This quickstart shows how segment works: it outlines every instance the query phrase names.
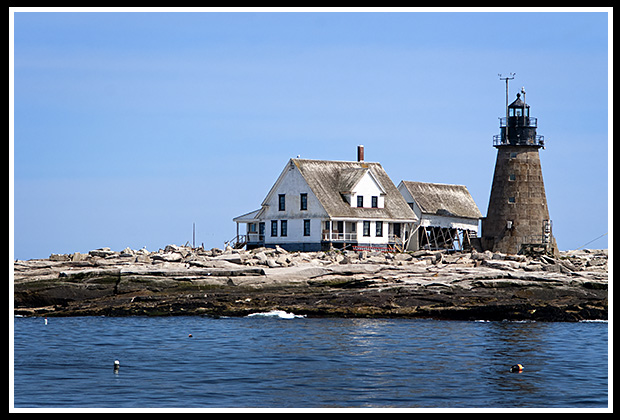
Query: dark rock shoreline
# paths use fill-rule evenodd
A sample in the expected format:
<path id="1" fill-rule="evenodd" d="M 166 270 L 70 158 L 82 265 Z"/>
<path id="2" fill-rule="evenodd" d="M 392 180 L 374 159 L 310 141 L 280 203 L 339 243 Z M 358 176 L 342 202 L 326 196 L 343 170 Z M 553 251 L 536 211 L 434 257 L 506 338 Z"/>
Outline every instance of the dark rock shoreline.
<path id="1" fill-rule="evenodd" d="M 309 317 L 395 317 L 461 320 L 510 320 L 571 321 L 608 319 L 608 250 L 564 251 L 557 260 L 546 256 L 534 258 L 486 252 L 447 253 L 422 251 L 411 254 L 390 254 L 359 252 L 342 252 L 290 253 L 278 248 L 247 251 L 213 249 L 207 250 L 169 245 L 165 249 L 154 252 L 126 249 L 119 252 L 103 248 L 84 254 L 51 255 L 49 259 L 14 261 L 14 314 L 24 316 L 168 316 L 175 315 L 246 316 L 253 313 L 281 310 Z"/>

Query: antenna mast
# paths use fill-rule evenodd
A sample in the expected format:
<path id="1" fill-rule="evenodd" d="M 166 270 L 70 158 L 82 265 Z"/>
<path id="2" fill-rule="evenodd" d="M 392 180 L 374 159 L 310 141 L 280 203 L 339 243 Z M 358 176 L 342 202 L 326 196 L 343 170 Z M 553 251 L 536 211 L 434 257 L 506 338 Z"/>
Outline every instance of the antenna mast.
<path id="1" fill-rule="evenodd" d="M 501 73 L 498 74 L 500 80 L 505 80 L 506 84 L 506 117 L 505 138 L 505 142 L 508 143 L 508 109 L 509 101 L 508 90 L 509 80 L 513 80 L 516 73 L 511 73 L 507 76 L 502 77 Z"/>

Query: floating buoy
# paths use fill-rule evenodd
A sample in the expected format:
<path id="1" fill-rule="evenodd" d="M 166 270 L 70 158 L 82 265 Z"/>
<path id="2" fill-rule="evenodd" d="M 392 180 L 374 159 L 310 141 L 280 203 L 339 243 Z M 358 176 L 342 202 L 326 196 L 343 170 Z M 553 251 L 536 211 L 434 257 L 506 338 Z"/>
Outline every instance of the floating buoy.
<path id="1" fill-rule="evenodd" d="M 189 337 L 193 337 L 191 333 L 187 336 Z"/>
<path id="2" fill-rule="evenodd" d="M 120 366 L 120 362 L 117 360 L 115 360 L 114 363 L 114 371 L 117 372 L 119 370 Z"/>
<path id="3" fill-rule="evenodd" d="M 49 324 L 48 323 L 47 317 L 45 317 L 45 325 Z"/>
<path id="4" fill-rule="evenodd" d="M 519 373 L 523 371 L 523 365 L 519 364 L 515 364 L 517 365 L 513 365 L 510 369 L 510 372 L 515 373 Z"/>

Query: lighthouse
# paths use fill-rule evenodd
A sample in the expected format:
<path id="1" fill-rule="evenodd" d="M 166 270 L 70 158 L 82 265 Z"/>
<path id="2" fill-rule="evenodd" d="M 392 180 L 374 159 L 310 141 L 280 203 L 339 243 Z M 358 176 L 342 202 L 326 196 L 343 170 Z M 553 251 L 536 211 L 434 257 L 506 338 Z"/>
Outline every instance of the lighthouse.
<path id="1" fill-rule="evenodd" d="M 537 134 L 537 119 L 530 114 L 530 106 L 525 101 L 525 91 L 522 87 L 521 92 L 516 94 L 516 99 L 506 107 L 506 117 L 500 117 L 500 134 L 493 136 L 493 145 L 497 150 L 497 155 L 487 215 L 482 221 L 481 227 L 482 247 L 486 250 L 511 254 L 542 254 L 557 255 L 557 245 L 552 233 L 552 223 L 549 214 L 539 155 L 539 151 L 545 148 L 544 137 Z M 506 90 L 508 99 L 508 79 L 502 79 L 506 81 Z"/>

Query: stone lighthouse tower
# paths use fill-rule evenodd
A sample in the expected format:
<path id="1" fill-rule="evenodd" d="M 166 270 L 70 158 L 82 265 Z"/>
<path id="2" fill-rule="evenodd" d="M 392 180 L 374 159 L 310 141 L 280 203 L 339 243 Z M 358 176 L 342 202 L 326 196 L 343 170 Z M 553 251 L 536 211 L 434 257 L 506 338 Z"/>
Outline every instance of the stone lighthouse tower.
<path id="1" fill-rule="evenodd" d="M 544 148 L 544 137 L 536 134 L 537 119 L 530 115 L 530 107 L 525 101 L 525 92 L 523 88 L 514 102 L 507 106 L 506 117 L 500 117 L 500 134 L 493 137 L 493 146 L 498 150 L 487 214 L 481 221 L 482 245 L 485 250 L 514 254 L 521 253 L 541 253 L 557 255 L 557 245 L 552 233 L 552 225 L 548 209 L 539 155 L 539 150 Z"/>

